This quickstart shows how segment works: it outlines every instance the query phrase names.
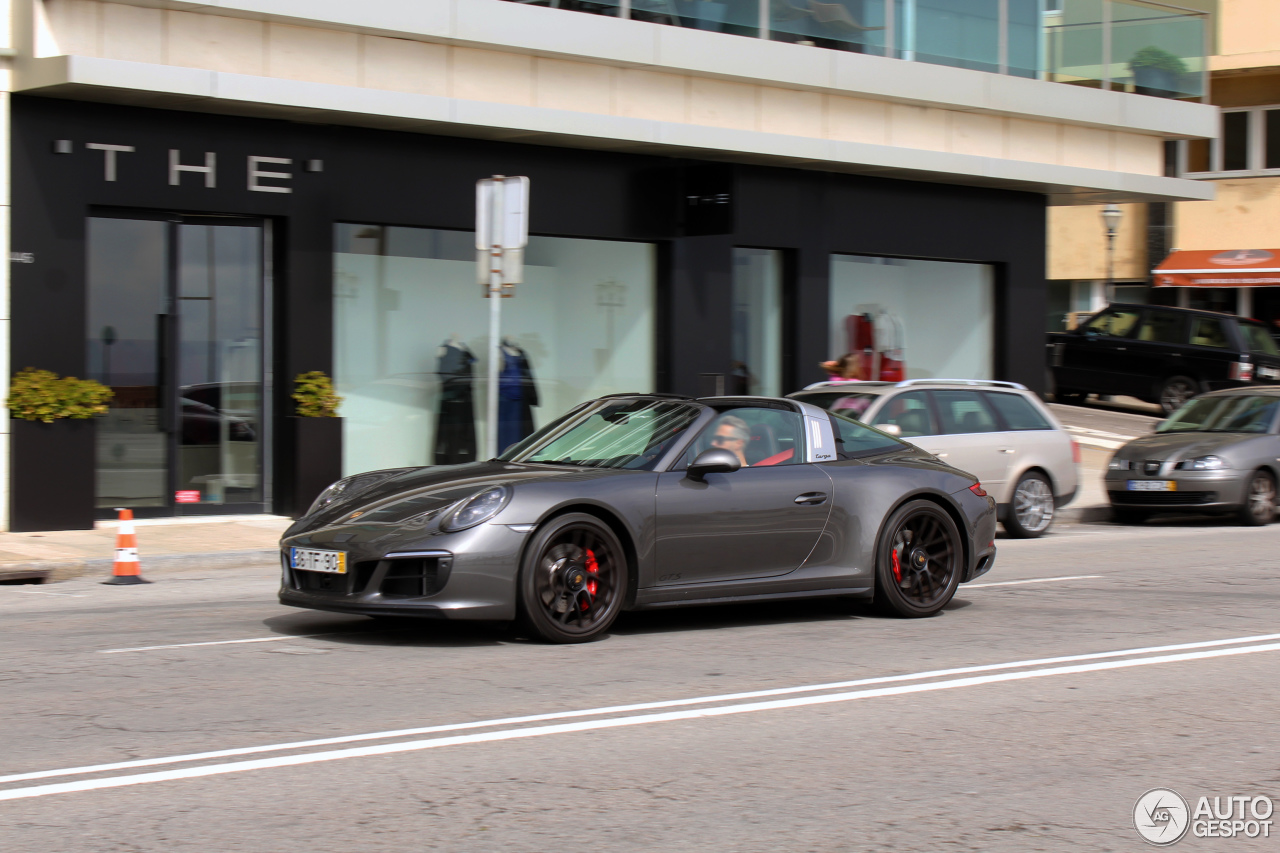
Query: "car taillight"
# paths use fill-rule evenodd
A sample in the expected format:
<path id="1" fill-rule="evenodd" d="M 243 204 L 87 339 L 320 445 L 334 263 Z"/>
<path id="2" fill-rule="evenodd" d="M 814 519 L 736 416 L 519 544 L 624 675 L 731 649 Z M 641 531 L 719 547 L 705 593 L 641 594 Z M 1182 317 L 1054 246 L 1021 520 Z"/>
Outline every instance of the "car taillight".
<path id="1" fill-rule="evenodd" d="M 986 497 L 988 494 L 982 487 L 980 482 L 977 482 L 969 487 L 970 491 L 979 497 Z"/>
<path id="2" fill-rule="evenodd" d="M 1232 363 L 1229 376 L 1232 380 L 1251 381 L 1254 375 L 1254 366 L 1251 362 L 1243 361 Z"/>
<path id="3" fill-rule="evenodd" d="M 1082 463 L 1082 457 L 1080 445 L 1076 440 L 1072 439 L 1071 441 L 1073 462 L 1077 464 Z"/>

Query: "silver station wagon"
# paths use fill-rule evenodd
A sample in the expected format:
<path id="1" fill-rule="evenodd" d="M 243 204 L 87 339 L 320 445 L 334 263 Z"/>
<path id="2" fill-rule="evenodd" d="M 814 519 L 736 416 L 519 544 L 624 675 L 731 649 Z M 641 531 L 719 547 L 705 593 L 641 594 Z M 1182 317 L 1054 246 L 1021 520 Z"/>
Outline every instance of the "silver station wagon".
<path id="1" fill-rule="evenodd" d="M 1012 537 L 1035 538 L 1049 530 L 1058 508 L 1067 504 L 1077 495 L 1079 448 L 1037 396 L 1024 386 L 1010 382 L 945 379 L 915 379 L 902 382 L 823 382 L 788 396 L 858 420 L 903 439 L 978 477 L 986 490 L 997 499 L 1000 522 Z"/>

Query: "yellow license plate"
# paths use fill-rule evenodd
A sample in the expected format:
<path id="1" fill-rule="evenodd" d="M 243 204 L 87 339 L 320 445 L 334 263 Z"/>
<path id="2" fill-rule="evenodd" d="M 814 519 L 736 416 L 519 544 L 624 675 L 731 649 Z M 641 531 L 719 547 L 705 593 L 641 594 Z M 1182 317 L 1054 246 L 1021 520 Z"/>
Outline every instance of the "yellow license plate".
<path id="1" fill-rule="evenodd" d="M 291 548 L 290 564 L 293 569 L 327 573 L 346 574 L 346 552 L 312 549 L 296 548 Z"/>

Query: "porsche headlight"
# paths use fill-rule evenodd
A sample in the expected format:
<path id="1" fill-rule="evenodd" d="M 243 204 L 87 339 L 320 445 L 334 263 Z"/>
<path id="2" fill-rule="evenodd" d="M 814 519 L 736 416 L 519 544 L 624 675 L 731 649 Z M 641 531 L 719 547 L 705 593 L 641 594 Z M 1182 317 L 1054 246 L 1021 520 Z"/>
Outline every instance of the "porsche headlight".
<path id="1" fill-rule="evenodd" d="M 1220 470 L 1230 468 L 1226 461 L 1220 457 L 1212 455 L 1208 455 L 1188 460 L 1184 460 L 1178 467 L 1187 470 Z"/>
<path id="2" fill-rule="evenodd" d="M 1109 470 L 1116 471 L 1123 471 L 1132 469 L 1132 464 L 1130 460 L 1121 458 L 1117 456 L 1113 456 L 1109 462 L 1108 466 Z"/>
<path id="3" fill-rule="evenodd" d="M 391 469 L 388 470 L 368 472 L 347 477 L 335 482 L 326 488 L 316 499 L 307 512 L 308 517 L 341 498 L 346 496 L 353 495 L 395 476 L 408 469 Z"/>
<path id="4" fill-rule="evenodd" d="M 510 499 L 511 489 L 507 486 L 495 486 L 484 489 L 465 500 L 446 516 L 441 525 L 441 529 L 451 532 L 455 532 L 479 525 L 495 517 L 506 505 Z"/>

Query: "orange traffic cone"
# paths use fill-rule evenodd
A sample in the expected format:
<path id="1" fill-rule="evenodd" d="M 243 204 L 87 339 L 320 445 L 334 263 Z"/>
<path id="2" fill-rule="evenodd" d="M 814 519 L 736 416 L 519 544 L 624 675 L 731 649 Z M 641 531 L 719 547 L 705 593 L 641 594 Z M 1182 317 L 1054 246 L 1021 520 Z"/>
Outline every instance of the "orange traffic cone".
<path id="1" fill-rule="evenodd" d="M 151 583 L 141 577 L 132 510 L 127 508 L 118 508 L 119 525 L 112 578 L 102 583 L 112 585 L 127 585 Z"/>

